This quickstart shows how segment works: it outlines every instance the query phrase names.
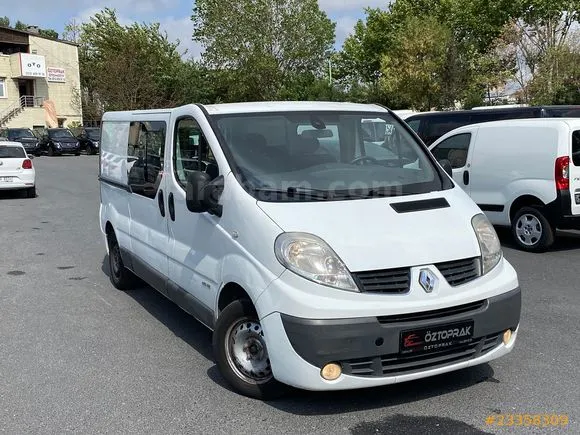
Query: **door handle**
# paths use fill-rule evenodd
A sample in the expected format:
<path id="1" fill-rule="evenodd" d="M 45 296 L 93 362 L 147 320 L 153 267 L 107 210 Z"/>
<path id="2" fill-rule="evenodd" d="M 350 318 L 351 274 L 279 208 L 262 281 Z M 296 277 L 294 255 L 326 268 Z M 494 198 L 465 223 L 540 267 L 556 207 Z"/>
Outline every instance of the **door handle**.
<path id="1" fill-rule="evenodd" d="M 466 169 L 463 174 L 463 181 L 464 185 L 469 185 L 470 178 L 468 169 L 467 171 Z"/>
<path id="2" fill-rule="evenodd" d="M 158 204 L 160 211 L 162 217 L 165 217 L 165 207 L 163 190 L 160 190 L 158 196 Z"/>
<path id="3" fill-rule="evenodd" d="M 175 221 L 175 213 L 174 196 L 172 192 L 169 194 L 168 201 L 169 214 L 172 221 Z"/>

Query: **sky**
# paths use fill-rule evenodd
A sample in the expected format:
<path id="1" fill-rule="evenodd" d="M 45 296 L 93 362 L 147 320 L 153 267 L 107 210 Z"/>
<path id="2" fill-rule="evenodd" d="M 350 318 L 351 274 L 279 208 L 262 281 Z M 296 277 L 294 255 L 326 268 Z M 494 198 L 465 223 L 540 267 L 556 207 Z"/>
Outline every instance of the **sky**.
<path id="1" fill-rule="evenodd" d="M 0 4 L 11 2 L 10 9 L 0 7 L 0 16 L 8 15 L 13 24 L 18 20 L 30 25 L 36 25 L 42 28 L 52 28 L 61 34 L 66 23 L 74 19 L 78 21 L 85 21 L 97 12 L 106 7 L 116 9 L 120 22 L 126 24 L 136 21 L 141 22 L 159 22 L 171 40 L 180 40 L 180 50 L 184 53 L 187 49 L 187 57 L 191 56 L 198 57 L 200 53 L 200 47 L 191 40 L 192 28 L 192 23 L 190 19 L 194 0 L 54 0 L 48 3 L 44 0 L 27 0 L 12 2 L 8 0 L 0 0 Z M 364 18 L 364 7 L 386 7 L 388 0 L 318 0 L 321 7 L 336 24 L 336 47 L 340 48 L 344 40 L 351 32 L 358 19 Z"/>

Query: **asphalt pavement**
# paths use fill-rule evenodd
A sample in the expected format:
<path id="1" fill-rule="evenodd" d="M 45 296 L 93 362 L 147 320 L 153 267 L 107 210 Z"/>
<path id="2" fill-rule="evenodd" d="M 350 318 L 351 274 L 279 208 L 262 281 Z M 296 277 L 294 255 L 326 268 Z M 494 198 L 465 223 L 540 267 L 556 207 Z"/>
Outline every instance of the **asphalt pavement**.
<path id="1" fill-rule="evenodd" d="M 104 243 L 98 227 L 99 188 L 97 180 L 98 156 L 35 158 L 38 198 L 30 199 L 0 192 L 0 431 L 12 434 L 113 433 L 176 433 L 407 434 L 580 433 L 580 347 L 579 343 L 580 293 L 580 237 L 572 233 L 564 234 L 550 253 L 529 254 L 514 250 L 507 235 L 502 235 L 506 256 L 518 270 L 523 293 L 522 323 L 514 352 L 491 363 L 433 378 L 389 387 L 334 393 L 295 392 L 282 400 L 266 403 L 242 397 L 228 390 L 212 359 L 210 332 L 152 289 L 145 288 L 125 293 L 115 290 L 108 281 Z M 528 419 L 528 427 L 500 427 L 500 416 L 506 426 L 510 415 L 565 415 L 570 419 L 566 428 L 544 427 Z"/>

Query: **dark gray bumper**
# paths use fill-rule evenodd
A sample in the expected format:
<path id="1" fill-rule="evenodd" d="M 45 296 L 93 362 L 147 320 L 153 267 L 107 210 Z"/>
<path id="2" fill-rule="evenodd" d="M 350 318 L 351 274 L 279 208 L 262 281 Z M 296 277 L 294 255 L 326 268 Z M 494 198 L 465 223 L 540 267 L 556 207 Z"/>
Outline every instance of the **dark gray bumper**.
<path id="1" fill-rule="evenodd" d="M 349 319 L 317 320 L 298 318 L 282 314 L 281 318 L 288 337 L 296 353 L 312 365 L 320 367 L 330 362 L 338 362 L 342 364 L 344 373 L 363 376 L 389 376 L 414 372 L 475 358 L 488 352 L 500 345 L 503 332 L 507 329 L 515 330 L 519 324 L 521 308 L 521 290 L 517 288 L 511 292 L 473 303 L 434 311 L 392 316 Z M 464 344 L 437 351 L 408 355 L 400 354 L 401 332 L 424 328 L 432 328 L 464 321 L 473 321 L 473 340 L 468 344 Z"/>

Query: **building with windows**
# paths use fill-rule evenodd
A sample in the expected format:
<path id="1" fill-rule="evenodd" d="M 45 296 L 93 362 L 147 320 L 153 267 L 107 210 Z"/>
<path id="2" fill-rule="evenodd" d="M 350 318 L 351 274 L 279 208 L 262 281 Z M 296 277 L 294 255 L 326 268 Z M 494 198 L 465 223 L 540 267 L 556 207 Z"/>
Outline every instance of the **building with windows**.
<path id="1" fill-rule="evenodd" d="M 80 100 L 80 82 L 78 52 L 78 46 L 69 42 L 47 38 L 39 35 L 37 27 L 30 27 L 28 31 L 21 31 L 0 26 L 0 127 L 15 128 L 22 127 L 31 128 L 66 127 L 73 123 L 82 123 L 82 110 Z"/>

